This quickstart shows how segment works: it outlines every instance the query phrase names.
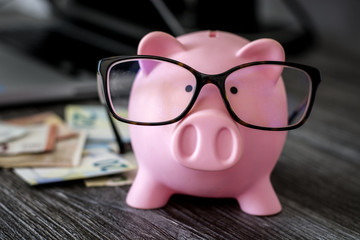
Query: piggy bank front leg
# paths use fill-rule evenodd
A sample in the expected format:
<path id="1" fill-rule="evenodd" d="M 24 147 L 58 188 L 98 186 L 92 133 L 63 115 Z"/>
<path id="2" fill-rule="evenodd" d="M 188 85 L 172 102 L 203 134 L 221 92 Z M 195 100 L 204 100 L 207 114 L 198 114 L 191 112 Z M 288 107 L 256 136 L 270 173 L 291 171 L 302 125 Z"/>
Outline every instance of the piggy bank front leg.
<path id="1" fill-rule="evenodd" d="M 155 179 L 152 175 L 146 172 L 139 169 L 136 177 L 134 182 L 129 191 L 126 201 L 128 205 L 135 208 L 144 209 L 151 209 L 158 208 L 162 207 L 166 205 L 169 199 L 174 192 L 174 191 L 165 186 L 157 181 Z"/>
<path id="2" fill-rule="evenodd" d="M 244 192 L 239 196 L 237 198 L 238 201 L 242 210 L 247 213 L 252 215 L 263 216 L 272 215 L 276 214 L 280 212 L 282 208 L 278 198 L 273 188 L 269 178 L 266 178 L 259 181 L 248 189 L 248 190 Z"/>

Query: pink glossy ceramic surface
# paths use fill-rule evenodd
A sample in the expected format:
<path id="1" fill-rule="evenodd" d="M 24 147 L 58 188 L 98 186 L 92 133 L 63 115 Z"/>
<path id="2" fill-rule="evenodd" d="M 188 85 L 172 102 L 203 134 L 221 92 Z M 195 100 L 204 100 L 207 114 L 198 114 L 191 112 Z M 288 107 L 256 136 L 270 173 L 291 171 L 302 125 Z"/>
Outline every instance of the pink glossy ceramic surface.
<path id="1" fill-rule="evenodd" d="M 283 131 L 264 131 L 244 127 L 233 120 L 226 109 L 217 87 L 208 83 L 202 89 L 195 105 L 186 117 L 177 123 L 161 126 L 130 126 L 132 144 L 139 166 L 138 174 L 127 196 L 127 203 L 132 207 L 144 209 L 158 208 L 165 205 L 172 194 L 176 193 L 204 197 L 227 198 L 236 198 L 244 212 L 255 215 L 272 215 L 281 211 L 281 206 L 270 182 L 270 175 L 281 153 L 287 133 Z M 234 34 L 218 31 L 200 31 L 175 38 L 163 32 L 153 32 L 145 36 L 139 44 L 138 54 L 162 56 L 183 62 L 203 73 L 214 74 L 223 72 L 233 67 L 247 62 L 269 60 L 284 61 L 284 52 L 279 43 L 270 39 L 262 39 L 251 42 Z M 272 115 L 287 116 L 284 112 L 285 95 L 280 72 L 266 72 L 265 81 L 260 85 L 244 84 L 237 96 L 233 96 L 232 102 L 239 102 L 237 112 L 244 111 L 249 118 L 260 122 L 266 120 L 266 114 L 259 115 L 260 110 Z M 168 68 L 154 71 L 152 66 L 144 67 L 132 90 L 129 114 L 163 114 L 161 108 L 148 110 L 144 101 L 137 101 L 134 96 L 140 96 L 144 89 L 140 82 L 146 82 L 151 93 L 151 84 L 156 74 L 165 75 L 174 69 Z M 265 98 L 270 93 L 276 96 L 280 107 L 273 109 L 267 109 Z M 180 95 L 172 96 L 172 90 L 170 86 L 167 90 L 170 97 L 187 97 Z M 253 88 L 257 88 L 257 96 L 249 95 Z M 188 81 L 179 72 L 179 81 Z M 149 98 L 158 98 L 154 92 Z M 258 103 L 254 105 L 251 99 L 257 99 Z M 279 121 L 285 121 L 282 117 Z"/>

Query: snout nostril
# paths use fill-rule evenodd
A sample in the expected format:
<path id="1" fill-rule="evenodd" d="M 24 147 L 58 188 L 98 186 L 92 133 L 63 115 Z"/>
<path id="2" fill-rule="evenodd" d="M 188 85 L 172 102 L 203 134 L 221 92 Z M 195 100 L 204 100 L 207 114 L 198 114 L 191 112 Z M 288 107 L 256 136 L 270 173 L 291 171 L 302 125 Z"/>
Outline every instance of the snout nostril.
<path id="1" fill-rule="evenodd" d="M 193 154 L 195 151 L 197 145 L 198 139 L 196 128 L 192 125 L 189 125 L 185 126 L 180 134 L 179 139 L 179 148 L 181 156 L 185 158 L 190 158 Z"/>
<path id="2" fill-rule="evenodd" d="M 215 140 L 215 153 L 219 161 L 227 161 L 230 157 L 232 153 L 233 149 L 233 138 L 231 133 L 229 129 L 227 128 L 221 128 L 218 132 L 216 137 Z"/>

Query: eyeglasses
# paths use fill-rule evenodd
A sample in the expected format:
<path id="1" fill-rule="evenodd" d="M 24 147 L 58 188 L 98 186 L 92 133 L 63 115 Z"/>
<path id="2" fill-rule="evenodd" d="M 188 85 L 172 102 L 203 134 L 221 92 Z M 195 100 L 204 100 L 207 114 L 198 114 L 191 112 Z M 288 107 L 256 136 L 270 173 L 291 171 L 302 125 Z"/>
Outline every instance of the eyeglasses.
<path id="1" fill-rule="evenodd" d="M 175 60 L 162 57 L 141 55 L 135 56 L 106 58 L 99 61 L 98 70 L 98 88 L 100 97 L 114 118 L 125 123 L 140 125 L 164 125 L 174 123 L 185 117 L 195 104 L 204 86 L 208 84 L 214 84 L 219 91 L 225 106 L 230 116 L 238 123 L 250 128 L 273 131 L 280 131 L 294 129 L 302 125 L 309 116 L 313 105 L 317 87 L 321 80 L 319 71 L 315 68 L 301 64 L 275 61 L 264 61 L 252 62 L 239 65 L 219 74 L 208 74 L 200 72 L 185 64 Z"/>

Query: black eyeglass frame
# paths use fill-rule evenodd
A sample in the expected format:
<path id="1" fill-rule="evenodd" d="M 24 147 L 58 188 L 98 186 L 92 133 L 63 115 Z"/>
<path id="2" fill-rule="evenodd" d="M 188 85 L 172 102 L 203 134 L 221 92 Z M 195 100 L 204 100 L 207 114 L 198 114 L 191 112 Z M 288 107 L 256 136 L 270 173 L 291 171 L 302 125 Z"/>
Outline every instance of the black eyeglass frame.
<path id="1" fill-rule="evenodd" d="M 316 68 L 301 64 L 289 62 L 275 61 L 260 61 L 245 63 L 234 67 L 222 73 L 216 74 L 206 74 L 198 71 L 188 65 L 173 59 L 158 56 L 146 55 L 138 55 L 134 56 L 121 56 L 106 58 L 99 61 L 98 68 L 98 88 L 100 97 L 103 103 L 106 103 L 107 109 L 115 119 L 126 123 L 135 125 L 154 126 L 171 124 L 179 121 L 185 117 L 194 105 L 198 97 L 203 86 L 210 83 L 214 84 L 219 90 L 227 110 L 233 119 L 240 124 L 246 127 L 260 130 L 275 131 L 285 131 L 294 129 L 302 126 L 309 117 L 314 101 L 317 89 L 321 81 L 320 71 Z M 192 98 L 188 105 L 180 115 L 168 121 L 156 122 L 141 122 L 125 119 L 117 115 L 110 98 L 108 79 L 108 74 L 112 66 L 119 61 L 138 60 L 140 59 L 147 59 L 163 61 L 177 65 L 186 69 L 192 73 L 196 80 L 196 84 Z M 238 117 L 232 109 L 226 95 L 225 84 L 226 78 L 232 73 L 240 69 L 257 65 L 277 65 L 300 69 L 307 74 L 311 83 L 308 104 L 305 115 L 300 121 L 295 124 L 284 127 L 266 127 L 254 125 L 245 122 Z"/>

